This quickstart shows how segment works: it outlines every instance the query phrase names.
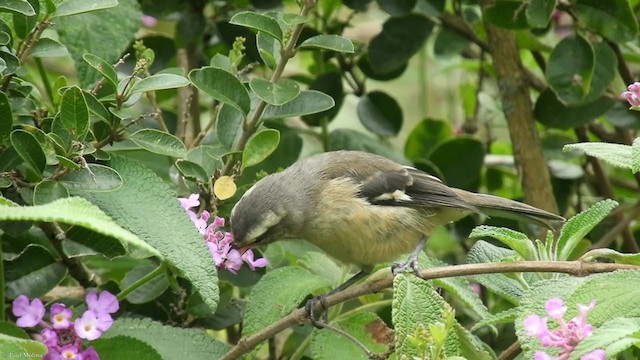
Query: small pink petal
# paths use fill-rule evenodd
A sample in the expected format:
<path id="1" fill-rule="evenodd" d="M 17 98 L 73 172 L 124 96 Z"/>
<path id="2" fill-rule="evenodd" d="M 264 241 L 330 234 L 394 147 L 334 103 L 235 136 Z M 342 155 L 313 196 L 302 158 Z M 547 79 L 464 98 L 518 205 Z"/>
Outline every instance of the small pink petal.
<path id="1" fill-rule="evenodd" d="M 545 307 L 547 314 L 551 317 L 555 319 L 561 319 L 567 311 L 567 307 L 563 305 L 562 299 L 558 298 L 552 298 L 547 301 Z"/>
<path id="2" fill-rule="evenodd" d="M 597 349 L 597 350 L 591 352 L 580 357 L 580 360 L 606 360 L 606 355 L 605 351 L 601 349 Z"/>
<path id="3" fill-rule="evenodd" d="M 553 359 L 550 355 L 545 352 L 541 351 L 536 351 L 534 358 L 534 360 L 553 360 Z"/>

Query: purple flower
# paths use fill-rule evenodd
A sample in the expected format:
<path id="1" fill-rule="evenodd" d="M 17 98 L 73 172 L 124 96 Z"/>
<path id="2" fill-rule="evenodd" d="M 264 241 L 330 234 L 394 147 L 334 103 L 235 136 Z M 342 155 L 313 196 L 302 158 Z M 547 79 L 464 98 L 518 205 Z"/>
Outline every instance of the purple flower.
<path id="1" fill-rule="evenodd" d="M 106 314 L 111 314 L 117 312 L 119 308 L 119 303 L 117 297 L 106 290 L 101 292 L 99 296 L 93 291 L 89 292 L 86 297 L 86 302 L 89 310 L 91 310 L 99 316 Z"/>
<path id="2" fill-rule="evenodd" d="M 147 15 L 143 15 L 141 20 L 144 26 L 147 27 L 153 27 L 157 24 L 158 20 L 154 17 Z"/>
<path id="3" fill-rule="evenodd" d="M 75 321 L 74 327 L 77 334 L 80 338 L 88 340 L 94 340 L 100 337 L 104 331 L 108 330 L 111 326 L 113 321 L 109 314 L 98 315 L 93 310 L 87 310 L 80 318 Z"/>
<path id="4" fill-rule="evenodd" d="M 67 309 L 65 305 L 60 303 L 57 303 L 52 305 L 51 309 L 50 320 L 54 329 L 65 329 L 71 326 L 72 311 L 69 309 Z"/>
<path id="5" fill-rule="evenodd" d="M 13 302 L 12 312 L 18 319 L 15 324 L 20 327 L 32 327 L 38 324 L 43 318 L 45 314 L 45 309 L 43 304 L 40 299 L 36 298 L 29 302 L 29 299 L 24 295 L 19 295 Z"/>
<path id="6" fill-rule="evenodd" d="M 525 319 L 523 324 L 528 336 L 536 336 L 544 347 L 556 347 L 560 349 L 558 357 L 554 358 L 542 351 L 535 352 L 535 360 L 563 360 L 568 359 L 572 352 L 579 343 L 590 336 L 592 332 L 592 325 L 587 323 L 586 316 L 595 306 L 595 300 L 588 305 L 577 304 L 579 315 L 567 322 L 563 319 L 567 309 L 562 300 L 558 298 L 552 298 L 545 303 L 545 310 L 548 316 L 552 318 L 558 323 L 560 327 L 554 330 L 549 330 L 547 324 L 547 318 L 542 318 L 534 314 L 529 316 Z M 582 360 L 597 360 L 604 359 L 604 350 L 599 349 L 579 358 Z"/>
<path id="7" fill-rule="evenodd" d="M 100 360 L 100 359 L 96 351 L 93 347 L 88 347 L 88 348 L 84 350 L 81 354 L 82 356 L 82 360 Z"/>
<path id="8" fill-rule="evenodd" d="M 628 91 L 621 93 L 621 97 L 626 99 L 632 107 L 633 106 L 640 106 L 640 82 L 634 82 L 628 86 Z"/>
<path id="9" fill-rule="evenodd" d="M 39 340 L 49 348 L 54 347 L 58 345 L 58 337 L 57 332 L 49 328 L 45 328 L 40 332 L 41 340 Z"/>
<path id="10" fill-rule="evenodd" d="M 81 354 L 79 354 L 79 348 L 73 345 L 67 345 L 63 347 L 62 348 L 60 352 L 60 359 L 72 359 L 83 360 L 83 358 Z"/>
<path id="11" fill-rule="evenodd" d="M 254 260 L 254 254 L 252 250 L 248 248 L 242 255 L 242 260 L 244 260 L 248 265 L 253 272 L 255 268 L 259 268 L 266 267 L 267 263 L 267 261 L 265 258 L 261 258 L 256 260 Z"/>
<path id="12" fill-rule="evenodd" d="M 199 194 L 195 193 L 194 194 L 190 194 L 189 197 L 185 198 L 178 198 L 180 204 L 183 209 L 188 210 L 194 207 L 196 207 L 200 205 L 199 198 Z"/>

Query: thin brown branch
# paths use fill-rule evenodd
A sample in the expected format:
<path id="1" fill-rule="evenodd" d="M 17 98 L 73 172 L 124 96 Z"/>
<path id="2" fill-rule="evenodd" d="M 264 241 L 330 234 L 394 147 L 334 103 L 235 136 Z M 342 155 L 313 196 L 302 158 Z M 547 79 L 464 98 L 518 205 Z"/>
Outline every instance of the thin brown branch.
<path id="1" fill-rule="evenodd" d="M 516 358 L 521 352 L 522 350 L 519 342 L 516 341 L 503 351 L 498 358 L 498 360 L 512 360 Z"/>
<path id="2" fill-rule="evenodd" d="M 502 273 L 538 272 L 553 273 L 563 273 L 575 276 L 585 276 L 589 274 L 603 273 L 626 269 L 631 270 L 640 270 L 640 266 L 610 263 L 588 263 L 577 261 L 518 261 L 520 262 L 467 264 L 425 269 L 421 271 L 421 276 L 425 279 L 434 279 L 485 274 Z M 242 355 L 251 351 L 262 342 L 290 327 L 303 324 L 308 320 L 309 315 L 303 307 L 293 311 L 283 318 L 251 336 L 241 338 L 238 342 L 222 359 L 227 360 L 237 359 Z M 390 273 L 385 276 L 373 276 L 370 280 L 326 297 L 325 305 L 329 307 L 365 295 L 376 293 L 391 287 L 393 283 L 393 277 Z M 321 311 L 319 303 L 316 311 Z"/>

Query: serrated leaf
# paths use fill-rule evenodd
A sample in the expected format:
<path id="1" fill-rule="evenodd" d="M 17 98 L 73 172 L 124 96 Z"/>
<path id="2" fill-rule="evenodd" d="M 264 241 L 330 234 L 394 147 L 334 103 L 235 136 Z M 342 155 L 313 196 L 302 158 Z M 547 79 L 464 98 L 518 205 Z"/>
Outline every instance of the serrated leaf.
<path id="1" fill-rule="evenodd" d="M 560 234 L 557 240 L 555 251 L 556 256 L 556 260 L 567 260 L 575 248 L 584 237 L 618 205 L 616 201 L 608 199 L 594 204 L 593 206 L 569 219 L 563 226 Z"/>
<path id="2" fill-rule="evenodd" d="M 69 55 L 69 54 L 65 46 L 54 40 L 49 38 L 40 38 L 35 44 L 31 50 L 29 54 L 33 57 L 39 58 L 42 57 L 63 57 Z"/>
<path id="3" fill-rule="evenodd" d="M 145 78 L 135 83 L 131 90 L 130 94 L 141 93 L 150 91 L 154 91 L 167 89 L 178 88 L 186 86 L 190 83 L 188 79 L 182 76 L 174 74 L 164 73 L 159 74 L 155 74 Z"/>
<path id="4" fill-rule="evenodd" d="M 47 347 L 41 342 L 29 339 L 24 339 L 3 334 L 0 334 L 0 349 L 2 349 L 2 352 L 6 354 L 33 354 L 34 357 L 39 358 L 43 357 L 48 351 Z"/>
<path id="5" fill-rule="evenodd" d="M 406 356 L 410 358 L 423 355 L 411 339 L 415 334 L 416 330 L 421 328 L 427 329 L 429 324 L 433 324 L 437 322 L 443 323 L 446 312 L 453 311 L 440 295 L 434 290 L 431 284 L 411 274 L 404 273 L 394 276 L 393 286 L 394 292 L 392 306 L 392 320 L 396 334 L 396 353 L 399 357 Z M 459 342 L 455 333 L 450 332 L 445 340 L 444 351 L 446 356 L 452 356 L 459 355 Z"/>
<path id="6" fill-rule="evenodd" d="M 243 168 L 253 166 L 258 164 L 267 158 L 278 146 L 280 139 L 280 134 L 278 130 L 272 129 L 265 129 L 257 133 L 248 140 L 242 154 L 242 164 Z"/>
<path id="7" fill-rule="evenodd" d="M 524 291 L 523 286 L 518 281 L 503 274 L 487 274 L 485 275 L 475 275 L 473 279 L 510 302 L 517 305 Z M 482 240 L 476 242 L 467 255 L 467 263 L 479 263 L 500 262 L 505 258 L 509 258 L 516 255 L 515 251 L 498 247 Z"/>
<path id="8" fill-rule="evenodd" d="M 588 40 L 578 34 L 574 34 L 565 38 L 555 47 L 550 55 L 545 74 L 547 81 L 553 90 L 564 104 L 571 105 L 581 104 L 585 98 L 589 90 L 593 76 L 595 67 L 595 52 Z"/>
<path id="9" fill-rule="evenodd" d="M 252 289 L 245 309 L 244 326 L 242 336 L 250 336 L 281 318 L 293 310 L 308 294 L 314 294 L 321 289 L 326 289 L 331 286 L 327 280 L 315 275 L 300 267 L 286 266 L 267 272 Z M 287 284 L 287 291 L 282 291 L 282 284 Z"/>
<path id="10" fill-rule="evenodd" d="M 282 42 L 283 36 L 282 30 L 275 19 L 266 15 L 248 11 L 244 11 L 236 14 L 230 19 L 229 23 L 246 27 L 271 35 L 279 41 Z"/>
<path id="11" fill-rule="evenodd" d="M 23 294 L 30 298 L 42 296 L 59 284 L 67 274 L 67 269 L 61 262 L 56 260 L 49 250 L 40 245 L 30 244 L 19 254 L 10 260 L 6 259 L 3 262 L 6 284 L 6 296 L 11 299 Z"/>
<path id="12" fill-rule="evenodd" d="M 608 321 L 597 328 L 595 328 L 589 337 L 581 341 L 571 353 L 570 360 L 579 360 L 581 356 L 596 350 L 601 349 L 605 351 L 607 358 L 615 359 L 617 354 L 640 343 L 640 339 L 637 334 L 640 334 L 640 318 L 629 318 L 619 317 Z"/>
<path id="13" fill-rule="evenodd" d="M 594 259 L 603 258 L 612 260 L 617 263 L 621 264 L 625 264 L 640 265 L 640 254 L 636 253 L 620 253 L 612 249 L 604 248 L 590 250 L 580 257 L 579 261 L 589 261 Z"/>
<path id="14" fill-rule="evenodd" d="M 205 67 L 192 70 L 189 74 L 189 78 L 195 86 L 213 98 L 227 104 L 233 106 L 242 111 L 245 115 L 249 113 L 250 107 L 250 99 L 247 90 L 237 77 L 223 69 L 212 67 Z"/>
<path id="15" fill-rule="evenodd" d="M 100 254 L 110 259 L 128 254 L 127 249 L 121 241 L 113 237 L 97 233 L 89 229 L 77 226 L 74 226 L 66 231 L 66 239 L 62 241 L 63 250 L 67 256 L 72 257 Z M 133 252 L 132 257 L 138 254 Z M 147 254 L 140 252 L 142 256 Z"/>
<path id="16" fill-rule="evenodd" d="M 506 323 L 510 323 L 514 321 L 516 317 L 517 313 L 517 308 L 511 308 L 506 310 L 505 310 L 495 314 L 491 314 L 490 316 L 484 318 L 476 323 L 471 329 L 471 331 L 475 331 L 485 326 L 492 326 L 497 324 Z"/>
<path id="17" fill-rule="evenodd" d="M 142 304 L 150 302 L 160 296 L 169 286 L 169 282 L 166 273 L 163 273 L 139 287 L 127 295 L 126 300 L 133 304 Z M 134 268 L 129 271 L 122 280 L 121 285 L 121 289 L 126 289 L 136 282 L 155 270 L 158 266 L 150 265 L 142 265 Z"/>
<path id="18" fill-rule="evenodd" d="M 51 17 L 53 18 L 58 17 L 74 15 L 83 13 L 88 12 L 115 7 L 119 4 L 117 0 L 68 0 L 57 6 L 56 10 Z"/>
<path id="19" fill-rule="evenodd" d="M 109 64 L 116 63 L 130 44 L 140 26 L 140 20 L 142 15 L 138 1 L 134 0 L 87 0 L 75 0 L 66 2 L 58 7 L 57 14 L 84 11 L 92 11 L 72 16 L 64 16 L 56 19 L 56 31 L 59 36 L 59 41 L 67 47 L 75 63 L 79 83 L 81 88 L 88 88 L 100 78 L 99 74 L 94 71 L 92 67 L 83 60 L 83 55 L 89 53 L 99 57 Z M 62 6 L 69 6 L 66 11 Z M 99 8 L 102 10 L 93 11 Z"/>
<path id="20" fill-rule="evenodd" d="M 330 50 L 338 52 L 351 53 L 355 51 L 353 43 L 348 39 L 339 35 L 329 34 L 320 34 L 307 39 L 300 44 L 298 48 L 318 48 L 326 50 Z"/>
<path id="21" fill-rule="evenodd" d="M 501 228 L 483 225 L 474 228 L 469 236 L 470 238 L 491 237 L 498 240 L 513 250 L 526 260 L 535 260 L 536 249 L 531 240 L 525 234 L 506 228 Z"/>
<path id="22" fill-rule="evenodd" d="M 298 85 L 294 80 L 284 79 L 277 83 L 273 83 L 265 79 L 255 78 L 250 81 L 249 85 L 252 91 L 262 100 L 270 105 L 279 106 L 286 104 L 296 98 L 300 94 L 300 89 Z"/>
<path id="23" fill-rule="evenodd" d="M 141 248 L 155 255 L 160 256 L 158 252 L 132 233 L 124 229 L 119 226 L 101 210 L 84 199 L 77 197 L 70 197 L 57 200 L 44 205 L 32 206 L 9 206 L 0 204 L 0 220 L 9 221 L 32 221 L 57 222 L 80 226 L 89 229 L 98 233 L 116 238 L 125 243 L 131 244 Z"/>
<path id="24" fill-rule="evenodd" d="M 388 350 L 388 345 L 393 344 L 393 330 L 389 329 L 385 323 L 381 320 L 377 314 L 369 312 L 360 312 L 331 325 L 336 326 L 347 333 L 353 336 L 365 346 L 373 353 L 382 353 Z M 310 346 L 313 359 L 320 360 L 325 360 L 346 359 L 355 360 L 360 359 L 365 360 L 369 359 L 362 349 L 348 339 L 341 335 L 332 331 L 316 331 L 313 335 Z"/>
<path id="25" fill-rule="evenodd" d="M 332 97 L 316 90 L 306 90 L 301 92 L 294 100 L 284 105 L 278 106 L 267 105 L 266 109 L 263 116 L 263 119 L 273 119 L 307 115 L 321 112 L 330 109 L 335 106 L 335 102 Z"/>
<path id="26" fill-rule="evenodd" d="M 563 151 L 570 151 L 579 150 L 590 156 L 596 157 L 609 163 L 615 166 L 631 169 L 633 167 L 632 160 L 633 159 L 632 152 L 632 146 L 601 142 L 586 142 L 584 143 L 568 144 L 563 147 Z"/>
<path id="27" fill-rule="evenodd" d="M 229 345 L 223 343 L 211 336 L 202 330 L 186 328 L 174 328 L 146 318 L 140 319 L 120 318 L 115 321 L 110 329 L 102 335 L 103 339 L 121 335 L 133 337 L 149 344 L 162 356 L 162 359 L 178 359 L 183 358 L 187 353 L 190 360 L 209 360 L 222 358 L 225 353 L 230 349 Z"/>
<path id="28" fill-rule="evenodd" d="M 62 96 L 60 110 L 60 119 L 63 126 L 79 140 L 83 140 L 89 128 L 89 112 L 87 104 L 81 89 L 75 86 L 74 86 L 67 89 Z"/>
<path id="29" fill-rule="evenodd" d="M 187 149 L 180 139 L 169 133 L 160 130 L 147 128 L 139 130 L 128 136 L 129 139 L 142 148 L 150 152 L 177 158 L 184 158 L 187 154 Z"/>
<path id="30" fill-rule="evenodd" d="M 14 149 L 27 165 L 38 174 L 41 175 L 45 168 L 46 164 L 46 157 L 44 151 L 35 136 L 28 131 L 17 129 L 10 134 L 10 138 Z"/>
<path id="31" fill-rule="evenodd" d="M 220 200 L 225 200 L 230 198 L 234 196 L 237 190 L 237 186 L 233 178 L 229 176 L 222 176 L 215 181 L 213 189 L 214 191 L 214 195 Z"/>
<path id="32" fill-rule="evenodd" d="M 105 77 L 115 88 L 118 84 L 117 74 L 114 67 L 109 63 L 94 54 L 89 53 L 82 56 L 83 60 Z"/>
<path id="33" fill-rule="evenodd" d="M 113 218 L 115 222 L 135 233 L 154 248 L 192 284 L 212 311 L 216 308 L 218 300 L 217 273 L 210 254 L 206 247 L 203 239 L 177 200 L 177 195 L 165 182 L 149 169 L 134 160 L 122 157 L 113 156 L 109 164 L 123 178 L 123 185 L 117 190 L 109 192 L 70 191 L 81 195 L 98 206 Z"/>
<path id="34" fill-rule="evenodd" d="M 0 10 L 19 13 L 26 16 L 33 16 L 36 14 L 34 9 L 28 1 L 24 0 L 4 0 L 0 5 Z"/>
<path id="35" fill-rule="evenodd" d="M 104 337 L 92 341 L 91 344 L 102 358 L 109 359 L 125 359 L 148 360 L 163 360 L 159 353 L 148 343 L 130 336 L 119 335 L 119 336 L 110 337 L 108 338 Z"/>
<path id="36" fill-rule="evenodd" d="M 86 191 L 93 191 L 97 192 L 112 191 L 118 189 L 123 183 L 122 177 L 114 170 L 106 166 L 99 164 L 87 164 L 87 167 L 72 171 L 67 173 L 59 179 L 60 183 L 64 185 L 68 189 L 72 191 L 77 191 L 81 190 Z"/>

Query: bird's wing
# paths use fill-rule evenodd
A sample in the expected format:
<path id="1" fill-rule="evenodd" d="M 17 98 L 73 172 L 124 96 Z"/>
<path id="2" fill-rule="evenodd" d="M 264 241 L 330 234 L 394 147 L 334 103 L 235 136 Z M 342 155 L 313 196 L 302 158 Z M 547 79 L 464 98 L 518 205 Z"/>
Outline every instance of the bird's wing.
<path id="1" fill-rule="evenodd" d="M 439 179 L 414 168 L 398 166 L 397 168 L 376 171 L 371 174 L 361 174 L 353 176 L 354 180 L 360 182 L 360 194 L 370 203 L 376 205 L 413 207 L 450 207 L 477 211 L 474 206 L 465 201 L 450 188 L 442 183 Z"/>

